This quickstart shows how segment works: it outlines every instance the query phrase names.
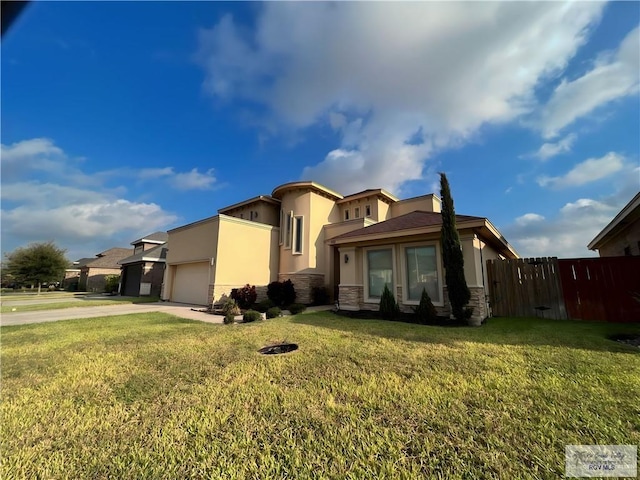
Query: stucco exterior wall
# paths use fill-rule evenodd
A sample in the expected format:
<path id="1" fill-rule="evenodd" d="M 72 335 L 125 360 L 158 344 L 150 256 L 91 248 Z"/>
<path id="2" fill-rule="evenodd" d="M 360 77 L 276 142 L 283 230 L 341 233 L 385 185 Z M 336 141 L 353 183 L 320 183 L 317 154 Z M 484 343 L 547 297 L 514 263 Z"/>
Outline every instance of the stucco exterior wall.
<path id="1" fill-rule="evenodd" d="M 625 228 L 618 234 L 614 236 L 608 241 L 598 250 L 600 257 L 623 256 L 625 255 L 625 247 L 629 247 L 630 255 L 635 256 L 640 255 L 640 220 L 639 218 Z"/>
<path id="2" fill-rule="evenodd" d="M 208 260 L 215 256 L 217 249 L 219 221 L 219 215 L 206 220 L 174 230 L 169 232 L 168 248 L 166 261 L 170 264 L 175 264 Z"/>
<path id="3" fill-rule="evenodd" d="M 213 264 L 210 271 L 210 278 L 215 278 L 215 259 L 218 245 L 219 215 L 168 232 L 166 267 L 163 280 L 162 295 L 162 300 L 169 300 L 171 296 L 176 266 L 180 264 L 187 263 L 208 262 Z"/>
<path id="4" fill-rule="evenodd" d="M 432 194 L 421 196 L 399 201 L 391 204 L 389 218 L 396 217 L 418 210 L 437 213 L 441 211 L 439 198 Z"/>
<path id="5" fill-rule="evenodd" d="M 234 209 L 230 210 L 224 212 L 224 215 L 274 226 L 278 226 L 279 222 L 279 213 L 280 207 L 277 205 L 271 204 L 264 201 L 260 201 Z"/>
<path id="6" fill-rule="evenodd" d="M 223 295 L 229 295 L 232 289 L 244 286 L 246 284 L 255 285 L 261 297 L 267 292 L 265 288 L 269 283 L 278 279 L 279 251 L 279 228 L 224 215 L 220 215 L 219 232 L 214 275 L 212 298 L 215 303 Z"/>

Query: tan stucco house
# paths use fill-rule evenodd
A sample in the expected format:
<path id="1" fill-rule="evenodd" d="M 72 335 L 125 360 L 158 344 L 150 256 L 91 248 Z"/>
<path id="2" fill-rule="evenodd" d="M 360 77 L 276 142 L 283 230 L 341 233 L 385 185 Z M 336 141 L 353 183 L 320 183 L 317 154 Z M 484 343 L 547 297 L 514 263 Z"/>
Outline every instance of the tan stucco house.
<path id="1" fill-rule="evenodd" d="M 156 232 L 131 242 L 134 248 L 133 254 L 117 262 L 121 267 L 120 294 L 127 296 L 159 296 L 161 291 L 163 281 L 167 249 L 165 245 L 169 236 L 166 232 Z"/>
<path id="2" fill-rule="evenodd" d="M 631 200 L 613 219 L 588 245 L 589 250 L 598 250 L 600 257 L 625 256 L 636 256 L 640 255 L 640 191 Z"/>
<path id="3" fill-rule="evenodd" d="M 441 216 L 440 197 L 432 194 L 401 200 L 382 189 L 372 189 L 345 196 L 313 181 L 300 181 L 277 186 L 270 195 L 259 196 L 218 210 L 218 215 L 168 231 L 168 248 L 162 298 L 166 300 L 206 305 L 216 301 L 232 289 L 248 283 L 256 286 L 260 297 L 266 296 L 266 286 L 272 281 L 289 279 L 294 283 L 299 303 L 311 303 L 312 287 L 326 286 L 344 310 L 377 309 L 384 284 L 388 285 L 405 311 L 418 304 L 422 289 L 426 288 L 441 314 L 449 311 L 440 247 Z M 487 218 L 458 215 L 457 220 L 465 261 L 465 275 L 471 291 L 475 316 L 485 318 L 488 314 L 486 260 L 498 258 L 517 258 L 517 253 Z"/>

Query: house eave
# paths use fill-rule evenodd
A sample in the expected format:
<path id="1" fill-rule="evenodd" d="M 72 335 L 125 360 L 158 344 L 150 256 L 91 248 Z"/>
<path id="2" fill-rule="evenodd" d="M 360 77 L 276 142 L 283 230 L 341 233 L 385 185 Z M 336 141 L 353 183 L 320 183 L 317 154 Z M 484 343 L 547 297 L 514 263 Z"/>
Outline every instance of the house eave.
<path id="1" fill-rule="evenodd" d="M 288 190 L 307 189 L 314 191 L 335 201 L 342 199 L 343 195 L 328 188 L 318 183 L 311 181 L 298 181 L 296 182 L 290 182 L 279 186 L 274 189 L 271 196 L 276 199 Z"/>
<path id="2" fill-rule="evenodd" d="M 173 229 L 168 230 L 167 233 L 171 233 L 179 231 L 188 229 L 203 224 L 212 222 L 220 220 L 219 219 L 219 215 L 215 215 L 215 216 L 208 217 L 194 222 L 177 227 Z"/>
<path id="3" fill-rule="evenodd" d="M 632 214 L 636 209 L 640 210 L 640 192 L 631 199 L 631 200 L 598 234 L 588 245 L 588 250 L 595 250 L 600 248 L 605 244 L 606 244 L 610 235 L 614 234 L 614 230 L 616 230 L 626 218 Z"/>
<path id="4" fill-rule="evenodd" d="M 253 204 L 262 202 L 267 203 L 278 206 L 282 202 L 281 201 L 270 196 L 263 195 L 259 195 L 250 199 L 219 209 L 217 213 L 221 214 L 240 208 Z"/>

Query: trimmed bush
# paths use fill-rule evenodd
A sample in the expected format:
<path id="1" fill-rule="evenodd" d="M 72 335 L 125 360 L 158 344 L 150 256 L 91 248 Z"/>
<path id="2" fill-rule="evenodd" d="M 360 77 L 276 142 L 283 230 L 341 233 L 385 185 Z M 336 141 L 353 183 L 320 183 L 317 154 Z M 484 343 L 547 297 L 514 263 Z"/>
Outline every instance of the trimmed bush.
<path id="1" fill-rule="evenodd" d="M 105 278 L 105 293 L 117 293 L 119 288 L 120 276 L 118 275 L 107 275 L 103 278 Z"/>
<path id="2" fill-rule="evenodd" d="M 223 319 L 224 324 L 233 324 L 235 320 L 235 315 L 230 313 L 225 315 L 224 320 Z"/>
<path id="3" fill-rule="evenodd" d="M 261 313 L 254 310 L 248 310 L 244 313 L 243 318 L 243 322 L 246 323 L 257 321 L 262 319 L 262 317 Z"/>
<path id="4" fill-rule="evenodd" d="M 325 286 L 319 286 L 317 287 L 313 287 L 311 292 L 312 298 L 312 305 L 328 305 L 330 302 L 330 294 L 329 289 Z"/>
<path id="5" fill-rule="evenodd" d="M 269 299 L 273 301 L 276 306 L 285 307 L 291 304 L 295 301 L 296 295 L 294 285 L 289 279 L 284 282 L 275 281 L 270 283 L 267 288 L 267 295 Z"/>
<path id="6" fill-rule="evenodd" d="M 282 315 L 281 310 L 279 307 L 270 307 L 266 312 L 266 318 L 268 319 L 280 317 Z"/>
<path id="7" fill-rule="evenodd" d="M 275 305 L 273 301 L 269 299 L 265 299 L 260 302 L 256 303 L 253 307 L 253 309 L 262 313 L 268 312 L 267 311 L 271 308 L 275 306 Z"/>
<path id="8" fill-rule="evenodd" d="M 244 287 L 240 288 L 234 288 L 231 292 L 230 297 L 236 301 L 238 305 L 241 309 L 247 309 L 256 302 L 257 296 L 255 286 L 251 286 L 247 283 Z"/>
<path id="9" fill-rule="evenodd" d="M 423 324 L 432 324 L 436 323 L 437 319 L 437 312 L 434 306 L 430 297 L 424 288 L 423 289 L 421 297 L 418 307 L 413 309 L 416 317 L 416 323 Z"/>
<path id="10" fill-rule="evenodd" d="M 394 320 L 399 313 L 399 307 L 396 301 L 394 296 L 389 289 L 386 284 L 385 285 L 381 298 L 379 307 L 379 311 L 382 318 L 388 320 Z"/>
<path id="11" fill-rule="evenodd" d="M 288 308 L 288 309 L 291 313 L 291 314 L 295 315 L 302 312 L 306 310 L 306 306 L 304 304 L 296 303 L 292 303 Z"/>
<path id="12" fill-rule="evenodd" d="M 222 307 L 222 311 L 224 315 L 237 315 L 241 314 L 241 311 L 235 300 L 228 298 Z"/>

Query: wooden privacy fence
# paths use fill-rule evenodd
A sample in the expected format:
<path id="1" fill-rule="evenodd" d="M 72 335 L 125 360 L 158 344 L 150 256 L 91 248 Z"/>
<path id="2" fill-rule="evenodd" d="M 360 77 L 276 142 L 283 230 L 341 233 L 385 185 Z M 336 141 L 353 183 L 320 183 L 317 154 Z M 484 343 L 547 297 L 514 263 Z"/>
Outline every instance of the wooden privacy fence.
<path id="1" fill-rule="evenodd" d="M 535 316 L 554 319 L 567 319 L 597 320 L 613 322 L 640 322 L 640 257 L 615 257 L 572 259 L 558 259 L 554 257 L 487 261 L 490 301 L 493 314 L 497 316 Z"/>
<path id="2" fill-rule="evenodd" d="M 530 258 L 528 259 L 498 260 L 487 260 L 487 268 L 490 296 L 490 305 L 494 316 L 538 316 L 546 318 L 561 319 L 567 319 L 558 272 L 558 258 Z"/>

